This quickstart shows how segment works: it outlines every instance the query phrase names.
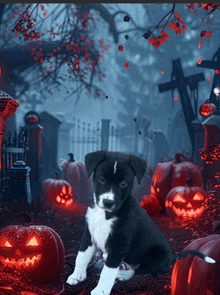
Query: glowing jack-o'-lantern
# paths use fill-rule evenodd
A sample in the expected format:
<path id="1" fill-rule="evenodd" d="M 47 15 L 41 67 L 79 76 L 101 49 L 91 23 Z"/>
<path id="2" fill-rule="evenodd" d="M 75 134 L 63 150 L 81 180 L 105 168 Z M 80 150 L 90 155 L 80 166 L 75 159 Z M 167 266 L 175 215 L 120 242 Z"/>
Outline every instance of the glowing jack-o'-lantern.
<path id="1" fill-rule="evenodd" d="M 11 270 L 16 270 L 30 278 L 39 281 L 48 281 L 59 277 L 64 265 L 65 252 L 63 243 L 59 235 L 51 228 L 43 225 L 29 225 L 30 217 L 24 216 L 29 221 L 24 225 L 11 225 L 4 228 L 0 231 L 0 261 L 3 266 Z"/>
<path id="2" fill-rule="evenodd" d="M 214 114 L 214 113 L 216 109 L 216 108 L 215 104 L 211 103 L 209 103 L 208 101 L 202 104 L 201 105 L 199 111 L 200 115 L 205 118 L 209 117 L 210 115 Z"/>
<path id="3" fill-rule="evenodd" d="M 77 161 L 74 160 L 74 155 L 71 153 L 68 154 L 68 159 L 62 159 L 58 161 L 58 162 L 61 167 L 63 171 L 63 177 L 72 187 L 73 192 L 74 196 L 74 199 L 82 204 L 87 205 L 90 203 L 90 199 L 88 197 L 89 192 L 91 188 L 91 177 L 88 177 L 85 165 L 84 163 Z"/>
<path id="4" fill-rule="evenodd" d="M 216 261 L 216 263 L 208 263 L 204 260 L 199 257 L 192 255 L 188 255 L 186 258 L 178 260 L 175 264 L 172 272 L 171 281 L 171 295 L 219 295 L 220 289 L 220 235 L 214 234 L 203 238 L 199 238 L 190 243 L 184 250 L 195 250 L 199 251 L 208 256 Z"/>
<path id="5" fill-rule="evenodd" d="M 158 163 L 153 174 L 152 179 L 152 183 L 150 189 L 151 195 L 155 195 L 158 199 L 162 210 L 166 209 L 165 208 L 165 203 L 166 197 L 170 190 L 175 187 L 180 186 L 184 186 L 189 178 L 193 175 L 192 182 L 192 186 L 201 186 L 202 182 L 202 174 L 199 167 L 193 163 L 188 161 L 184 161 L 184 156 L 180 153 L 176 153 L 174 160 L 162 163 Z"/>
<path id="6" fill-rule="evenodd" d="M 67 208 L 71 206 L 73 202 L 73 193 L 71 185 L 66 181 L 61 179 L 58 173 L 56 173 L 57 177 L 57 179 L 49 179 L 45 180 L 42 184 L 43 186 L 43 190 L 44 194 L 48 201 L 49 202 L 56 206 L 60 205 Z"/>
<path id="7" fill-rule="evenodd" d="M 194 186 L 190 186 L 189 181 L 186 186 L 178 186 L 172 189 L 168 194 L 166 198 L 165 205 L 167 215 L 173 217 L 177 217 L 177 221 L 179 219 L 193 219 L 201 217 L 205 210 L 205 206 L 204 203 L 206 195 L 206 191 L 203 188 Z"/>

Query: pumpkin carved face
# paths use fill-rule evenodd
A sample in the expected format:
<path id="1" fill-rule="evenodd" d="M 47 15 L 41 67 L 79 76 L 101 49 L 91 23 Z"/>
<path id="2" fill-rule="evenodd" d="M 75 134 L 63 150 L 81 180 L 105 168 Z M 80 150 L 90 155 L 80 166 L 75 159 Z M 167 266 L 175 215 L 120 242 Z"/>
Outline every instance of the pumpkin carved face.
<path id="1" fill-rule="evenodd" d="M 183 219 L 187 218 L 188 219 L 194 219 L 199 217 L 204 213 L 205 209 L 204 202 L 206 194 L 206 193 L 201 187 L 197 187 L 180 186 L 173 188 L 168 194 L 165 203 L 165 205 L 166 211 L 169 216 L 172 216 L 177 217 Z"/>
<path id="2" fill-rule="evenodd" d="M 46 281 L 58 277 L 62 270 L 64 263 L 64 247 L 61 239 L 55 231 L 46 226 L 37 226 L 31 225 L 27 226 L 19 225 L 13 225 L 3 228 L 0 232 L 0 262 L 6 267 L 12 270 L 16 270 L 23 273 L 30 278 L 40 281 Z"/>
<path id="3" fill-rule="evenodd" d="M 71 185 L 66 181 L 61 179 L 48 179 L 43 182 L 43 188 L 44 194 L 47 199 L 49 202 L 54 204 L 55 205 L 59 205 L 63 206 L 67 208 L 70 207 L 73 202 L 73 193 Z"/>
<path id="4" fill-rule="evenodd" d="M 199 111 L 200 115 L 205 118 L 209 117 L 211 115 L 215 112 L 216 108 L 215 104 L 207 102 L 206 102 L 202 104 L 201 105 Z"/>

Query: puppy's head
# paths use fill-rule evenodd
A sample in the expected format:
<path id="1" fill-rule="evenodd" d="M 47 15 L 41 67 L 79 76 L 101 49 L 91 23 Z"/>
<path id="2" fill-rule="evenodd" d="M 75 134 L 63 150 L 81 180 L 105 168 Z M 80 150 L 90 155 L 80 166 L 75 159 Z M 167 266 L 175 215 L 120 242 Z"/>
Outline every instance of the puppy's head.
<path id="1" fill-rule="evenodd" d="M 112 212 L 116 212 L 120 208 L 124 201 L 132 193 L 133 183 L 136 175 L 139 185 L 146 170 L 147 165 L 145 161 L 135 156 L 117 152 L 98 151 L 90 153 L 85 156 L 85 165 L 87 170 L 88 178 L 94 171 L 93 178 L 94 185 L 95 191 L 95 200 L 97 205 L 104 210 Z"/>

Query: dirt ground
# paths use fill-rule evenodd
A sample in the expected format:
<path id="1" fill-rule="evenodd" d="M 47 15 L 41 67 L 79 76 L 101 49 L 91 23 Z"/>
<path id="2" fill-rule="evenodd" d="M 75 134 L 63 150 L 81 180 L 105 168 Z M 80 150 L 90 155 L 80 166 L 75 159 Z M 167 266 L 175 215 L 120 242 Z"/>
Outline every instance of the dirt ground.
<path id="1" fill-rule="evenodd" d="M 97 284 L 99 278 L 99 274 L 92 270 L 85 281 L 75 286 L 71 286 L 65 283 L 68 277 L 72 272 L 84 227 L 85 222 L 84 217 L 86 208 L 77 207 L 76 210 L 70 213 L 57 210 L 48 213 L 42 212 L 33 220 L 33 224 L 44 224 L 51 227 L 59 234 L 63 241 L 65 247 L 66 257 L 65 264 L 60 279 L 46 284 L 41 284 L 27 279 L 18 273 L 9 273 L 4 269 L 0 267 L 0 295 L 56 295 L 60 294 L 65 295 L 89 295 L 91 291 Z M 214 223 L 220 219 L 219 198 L 219 193 L 209 198 L 206 202 L 206 210 L 202 218 L 198 221 L 187 221 L 180 223 L 165 215 L 156 216 L 152 218 L 157 225 L 168 240 L 170 244 L 173 253 L 181 252 L 192 240 L 200 237 L 204 237 L 212 233 Z M 144 275 L 139 275 L 133 276 L 130 280 L 123 282 L 117 280 L 112 290 L 112 295 L 170 295 L 171 291 L 170 287 L 171 281 L 171 275 L 173 266 L 171 266 L 168 272 L 164 276 L 152 277 L 148 274 Z M 16 219 L 11 218 L 10 220 L 2 220 L 1 228 L 7 225 L 16 223 Z"/>

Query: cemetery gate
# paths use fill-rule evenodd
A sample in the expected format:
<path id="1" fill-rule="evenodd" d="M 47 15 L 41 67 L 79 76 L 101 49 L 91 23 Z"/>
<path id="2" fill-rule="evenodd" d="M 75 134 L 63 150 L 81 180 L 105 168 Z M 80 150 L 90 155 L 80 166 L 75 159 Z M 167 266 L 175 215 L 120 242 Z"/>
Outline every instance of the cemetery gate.
<path id="1" fill-rule="evenodd" d="M 120 126 L 118 126 L 109 120 L 103 120 L 96 122 L 92 123 L 86 122 L 78 118 L 74 118 L 70 121 L 63 121 L 59 129 L 58 142 L 58 160 L 63 159 L 67 157 L 68 153 L 73 153 L 76 161 L 80 161 L 84 163 L 84 158 L 87 153 L 93 152 L 98 150 L 105 149 L 109 151 L 118 151 L 138 155 L 145 159 L 147 154 L 149 155 L 149 144 L 151 140 L 144 135 L 140 136 L 139 134 L 132 134 L 126 135 Z"/>

